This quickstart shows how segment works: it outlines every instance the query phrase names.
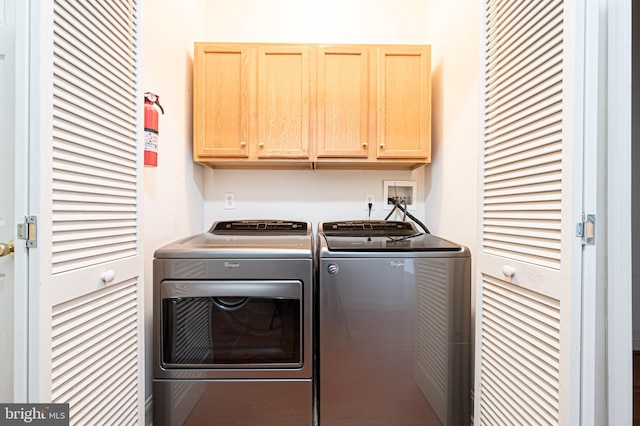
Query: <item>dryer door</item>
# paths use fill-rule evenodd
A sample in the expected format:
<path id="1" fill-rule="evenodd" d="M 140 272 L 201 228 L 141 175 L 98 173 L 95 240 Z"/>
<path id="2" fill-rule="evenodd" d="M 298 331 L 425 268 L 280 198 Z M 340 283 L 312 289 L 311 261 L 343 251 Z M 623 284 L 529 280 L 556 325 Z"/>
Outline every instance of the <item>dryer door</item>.
<path id="1" fill-rule="evenodd" d="M 196 368 L 201 369 L 232 369 L 245 370 L 270 368 L 279 369 L 300 369 L 303 363 L 303 312 L 302 283 L 298 281 L 163 281 L 161 292 L 161 330 L 162 366 L 166 369 Z"/>

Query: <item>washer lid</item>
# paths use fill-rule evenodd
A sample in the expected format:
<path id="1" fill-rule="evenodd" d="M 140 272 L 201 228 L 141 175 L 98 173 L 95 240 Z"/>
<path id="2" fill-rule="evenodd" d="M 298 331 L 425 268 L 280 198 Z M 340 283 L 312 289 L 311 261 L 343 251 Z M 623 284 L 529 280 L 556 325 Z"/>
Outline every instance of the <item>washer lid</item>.
<path id="1" fill-rule="evenodd" d="M 412 236 L 324 236 L 328 249 L 333 252 L 342 251 L 349 251 L 353 252 L 360 251 L 432 251 L 460 251 L 461 247 L 446 240 L 427 234 L 420 234 Z"/>
<path id="2" fill-rule="evenodd" d="M 325 240 L 329 251 L 350 251 L 354 252 L 369 251 L 460 251 L 461 247 L 451 242 L 432 235 L 420 232 L 412 222 L 402 221 L 344 221 L 340 222 L 327 222 L 319 224 L 319 232 Z"/>
<path id="3" fill-rule="evenodd" d="M 371 236 L 375 235 L 392 236 L 412 236 L 420 233 L 412 222 L 402 221 L 366 220 L 361 220 L 357 221 L 348 221 L 324 222 L 319 225 L 319 231 L 327 236 Z"/>

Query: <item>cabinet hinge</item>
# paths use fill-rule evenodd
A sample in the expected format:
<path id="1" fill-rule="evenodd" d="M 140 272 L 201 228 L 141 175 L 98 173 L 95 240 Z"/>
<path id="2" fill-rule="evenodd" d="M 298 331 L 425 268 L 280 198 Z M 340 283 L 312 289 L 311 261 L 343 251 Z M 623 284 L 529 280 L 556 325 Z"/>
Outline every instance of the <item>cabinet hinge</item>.
<path id="1" fill-rule="evenodd" d="M 595 245 L 595 238 L 596 216 L 595 214 L 583 214 L 582 218 L 582 222 L 578 222 L 576 228 L 576 236 L 582 238 L 582 245 Z"/>
<path id="2" fill-rule="evenodd" d="M 26 240 L 26 248 L 37 248 L 37 216 L 25 216 L 25 222 L 17 225 L 17 238 L 19 239 Z"/>

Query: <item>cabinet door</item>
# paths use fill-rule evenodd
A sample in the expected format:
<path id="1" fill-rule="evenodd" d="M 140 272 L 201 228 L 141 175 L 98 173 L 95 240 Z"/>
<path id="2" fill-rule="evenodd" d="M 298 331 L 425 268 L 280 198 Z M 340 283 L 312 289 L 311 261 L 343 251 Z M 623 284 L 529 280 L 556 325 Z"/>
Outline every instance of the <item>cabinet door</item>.
<path id="1" fill-rule="evenodd" d="M 258 46 L 257 115 L 257 158 L 309 158 L 310 110 L 310 46 L 274 46 Z"/>
<path id="2" fill-rule="evenodd" d="M 318 48 L 317 81 L 317 157 L 355 157 L 368 158 L 369 148 L 375 141 L 369 140 L 373 134 L 369 124 L 374 124 L 375 107 L 373 103 L 375 90 L 369 87 L 372 81 L 369 48 L 364 46 L 330 46 Z"/>
<path id="3" fill-rule="evenodd" d="M 248 157 L 249 119 L 250 96 L 249 91 L 250 63 L 250 51 L 248 46 L 196 43 L 194 51 L 194 155 L 195 159 L 214 157 L 227 157 L 244 158 Z"/>
<path id="4" fill-rule="evenodd" d="M 420 158 L 430 162 L 430 134 L 431 130 L 430 81 L 431 68 L 430 59 L 430 46 L 383 46 L 378 49 L 377 106 L 378 158 Z"/>

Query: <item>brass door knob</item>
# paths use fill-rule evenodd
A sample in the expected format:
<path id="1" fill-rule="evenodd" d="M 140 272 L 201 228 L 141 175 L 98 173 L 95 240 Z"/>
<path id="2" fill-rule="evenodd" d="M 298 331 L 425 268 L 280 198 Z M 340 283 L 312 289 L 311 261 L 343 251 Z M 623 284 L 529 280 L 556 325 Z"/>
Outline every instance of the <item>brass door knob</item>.
<path id="1" fill-rule="evenodd" d="M 12 254 L 14 253 L 14 241 L 12 240 L 7 243 L 0 243 L 0 257 Z"/>

